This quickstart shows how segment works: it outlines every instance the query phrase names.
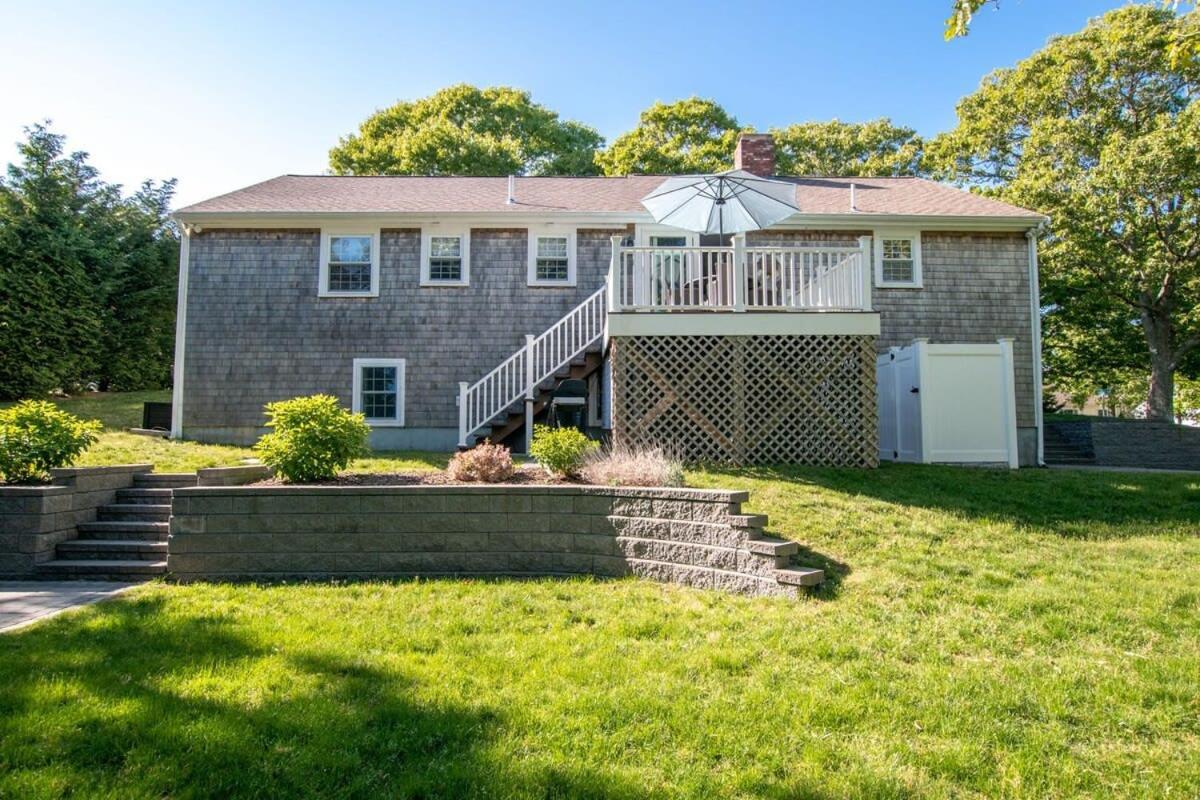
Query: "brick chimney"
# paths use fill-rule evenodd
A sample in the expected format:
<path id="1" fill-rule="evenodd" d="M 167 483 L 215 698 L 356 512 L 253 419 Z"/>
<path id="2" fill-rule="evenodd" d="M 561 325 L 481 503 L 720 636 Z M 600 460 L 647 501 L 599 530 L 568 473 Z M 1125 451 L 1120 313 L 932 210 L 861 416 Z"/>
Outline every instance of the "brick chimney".
<path id="1" fill-rule="evenodd" d="M 737 140 L 734 156 L 734 169 L 744 170 L 760 177 L 771 177 L 775 171 L 775 148 L 772 134 L 746 133 L 741 133 Z"/>

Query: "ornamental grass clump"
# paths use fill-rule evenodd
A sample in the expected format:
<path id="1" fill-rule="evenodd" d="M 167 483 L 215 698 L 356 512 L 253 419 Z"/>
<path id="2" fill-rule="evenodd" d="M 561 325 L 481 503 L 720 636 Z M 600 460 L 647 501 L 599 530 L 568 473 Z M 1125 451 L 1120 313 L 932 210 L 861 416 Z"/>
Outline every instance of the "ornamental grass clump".
<path id="1" fill-rule="evenodd" d="M 91 420 L 83 420 L 58 408 L 51 402 L 27 400 L 0 411 L 0 476 L 6 483 L 27 483 L 47 480 L 50 469 L 67 466 L 96 441 L 102 428 L 101 422 Z"/>
<path id="2" fill-rule="evenodd" d="M 584 456 L 598 447 L 597 443 L 575 428 L 554 428 L 544 425 L 536 425 L 529 452 L 547 472 L 558 477 L 574 477 Z"/>
<path id="3" fill-rule="evenodd" d="M 621 446 L 607 449 L 595 450 L 585 455 L 579 468 L 579 474 L 588 483 L 606 486 L 680 487 L 684 485 L 684 470 L 681 462 L 659 448 L 639 449 Z"/>
<path id="4" fill-rule="evenodd" d="M 320 394 L 270 403 L 265 406 L 268 427 L 274 429 L 259 439 L 254 448 L 264 463 L 273 468 L 277 475 L 290 482 L 332 479 L 355 458 L 366 453 L 369 428 L 362 413 L 353 413 L 342 408 L 335 397 Z"/>
<path id="5" fill-rule="evenodd" d="M 456 481 L 470 482 L 497 483 L 510 479 L 515 472 L 509 448 L 499 444 L 484 442 L 468 450 L 456 453 L 451 459 L 447 467 L 447 474 Z"/>

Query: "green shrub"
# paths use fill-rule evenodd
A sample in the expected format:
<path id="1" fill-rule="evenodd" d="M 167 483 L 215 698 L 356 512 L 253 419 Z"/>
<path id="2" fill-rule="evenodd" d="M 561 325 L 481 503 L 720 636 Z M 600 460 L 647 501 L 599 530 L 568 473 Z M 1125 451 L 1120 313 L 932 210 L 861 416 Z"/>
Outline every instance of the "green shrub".
<path id="1" fill-rule="evenodd" d="M 553 428 L 543 425 L 536 425 L 529 453 L 534 456 L 542 467 L 552 474 L 562 477 L 574 476 L 585 454 L 597 447 L 597 443 L 589 439 L 581 432 L 574 428 Z"/>
<path id="2" fill-rule="evenodd" d="M 266 404 L 265 410 L 268 418 L 267 424 L 273 431 L 261 437 L 254 447 L 264 463 L 273 468 L 277 475 L 289 481 L 307 481 L 333 478 L 355 458 L 366 453 L 369 428 L 362 414 L 352 413 L 341 407 L 336 398 L 326 395 L 314 395 Z"/>
<path id="3" fill-rule="evenodd" d="M 0 411 L 0 477 L 10 483 L 23 483 L 47 479 L 50 469 L 69 465 L 97 439 L 102 426 L 98 421 L 81 419 L 58 408 L 51 402 L 27 400 Z"/>

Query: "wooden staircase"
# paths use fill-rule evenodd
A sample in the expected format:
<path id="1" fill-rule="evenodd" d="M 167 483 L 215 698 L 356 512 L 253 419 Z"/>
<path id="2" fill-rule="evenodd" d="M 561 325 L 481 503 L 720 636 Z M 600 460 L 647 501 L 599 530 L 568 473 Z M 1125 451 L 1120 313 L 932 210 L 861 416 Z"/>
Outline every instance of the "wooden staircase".
<path id="1" fill-rule="evenodd" d="M 603 365 L 603 354 L 597 350 L 588 351 L 572 361 L 568 366 L 556 373 L 554 377 L 545 381 L 536 388 L 533 412 L 535 418 L 545 410 L 551 400 L 554 389 L 560 380 L 571 379 L 586 380 Z M 497 443 L 503 442 L 523 427 L 525 420 L 524 400 L 506 409 L 507 413 L 496 418 L 492 423 L 489 432 L 482 437 L 486 441 Z"/>

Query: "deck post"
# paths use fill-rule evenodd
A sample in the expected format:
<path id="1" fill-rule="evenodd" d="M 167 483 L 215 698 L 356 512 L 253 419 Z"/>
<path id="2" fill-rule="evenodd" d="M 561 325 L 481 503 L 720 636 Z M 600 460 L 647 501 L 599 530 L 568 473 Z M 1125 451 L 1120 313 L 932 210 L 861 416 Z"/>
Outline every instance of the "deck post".
<path id="1" fill-rule="evenodd" d="M 861 310 L 866 311 L 872 311 L 872 293 L 874 268 L 871 256 L 871 236 L 862 236 L 858 238 L 860 252 L 861 280 Z"/>
<path id="2" fill-rule="evenodd" d="M 525 365 L 525 375 L 524 377 L 526 390 L 525 395 L 526 399 L 530 400 L 534 399 L 535 395 L 534 378 L 535 374 L 534 355 L 534 342 L 535 336 L 528 334 L 525 337 L 525 353 L 524 357 Z"/>
<path id="3" fill-rule="evenodd" d="M 619 276 L 621 269 L 621 253 L 624 236 L 618 235 L 610 236 L 612 247 L 607 286 L 608 290 L 608 308 L 610 312 L 621 311 Z"/>
<path id="4" fill-rule="evenodd" d="M 465 381 L 459 381 L 459 388 L 458 409 L 459 419 L 459 438 L 458 447 L 464 449 L 467 447 L 467 412 L 468 400 L 467 402 L 469 384 Z"/>
<path id="5" fill-rule="evenodd" d="M 733 311 L 743 313 L 746 309 L 746 293 L 747 289 L 746 282 L 746 239 L 744 234 L 739 233 L 732 236 L 733 256 L 733 278 L 732 295 Z"/>

